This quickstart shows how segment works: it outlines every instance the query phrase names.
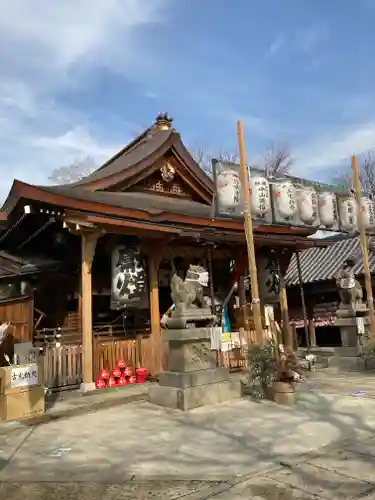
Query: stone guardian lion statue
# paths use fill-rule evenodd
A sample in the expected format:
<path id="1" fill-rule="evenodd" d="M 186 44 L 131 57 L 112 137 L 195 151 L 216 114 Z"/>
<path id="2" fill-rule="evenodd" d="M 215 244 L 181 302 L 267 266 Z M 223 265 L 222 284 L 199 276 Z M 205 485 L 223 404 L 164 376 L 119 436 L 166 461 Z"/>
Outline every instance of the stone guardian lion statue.
<path id="1" fill-rule="evenodd" d="M 207 287 L 209 279 L 208 273 L 202 266 L 194 265 L 190 265 L 186 275 L 185 280 L 181 279 L 175 272 L 173 275 L 171 281 L 171 297 L 176 307 L 176 311 L 182 312 L 186 312 L 193 309 L 202 308 L 206 306 L 204 299 L 204 287 Z"/>
<path id="2" fill-rule="evenodd" d="M 353 270 L 356 261 L 352 258 L 350 258 L 345 260 L 336 277 L 336 283 L 340 296 L 340 304 L 339 309 L 350 309 L 355 310 L 357 305 L 363 305 L 363 291 L 361 285 L 355 278 Z"/>

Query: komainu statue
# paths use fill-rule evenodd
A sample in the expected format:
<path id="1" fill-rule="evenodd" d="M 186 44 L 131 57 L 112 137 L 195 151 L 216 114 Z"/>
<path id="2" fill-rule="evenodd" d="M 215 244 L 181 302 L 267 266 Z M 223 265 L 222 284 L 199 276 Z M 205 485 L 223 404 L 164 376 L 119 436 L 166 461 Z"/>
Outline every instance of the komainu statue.
<path id="1" fill-rule="evenodd" d="M 336 277 L 336 284 L 338 288 L 340 296 L 340 302 L 339 309 L 349 309 L 355 311 L 358 307 L 363 308 L 363 291 L 361 285 L 355 278 L 353 270 L 356 261 L 352 258 L 349 259 L 345 260 Z"/>
<path id="2" fill-rule="evenodd" d="M 202 266 L 196 265 L 190 265 L 186 275 L 185 280 L 181 279 L 175 271 L 171 280 L 171 295 L 175 308 L 167 323 L 167 328 L 187 328 L 197 326 L 213 326 L 216 322 L 216 316 L 212 314 L 207 299 L 204 295 L 204 289 L 208 286 L 209 278 L 208 272 Z"/>

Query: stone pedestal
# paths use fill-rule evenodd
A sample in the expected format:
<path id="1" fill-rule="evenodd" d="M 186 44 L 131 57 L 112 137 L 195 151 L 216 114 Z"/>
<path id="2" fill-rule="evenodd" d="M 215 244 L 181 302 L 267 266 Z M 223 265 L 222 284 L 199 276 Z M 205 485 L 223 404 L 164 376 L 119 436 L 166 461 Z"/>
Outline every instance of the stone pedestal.
<path id="1" fill-rule="evenodd" d="M 190 328 L 192 329 L 166 330 L 169 347 L 169 370 L 161 374 L 159 378 L 159 384 L 149 388 L 149 399 L 150 403 L 182 410 L 187 410 L 206 405 L 225 401 L 234 398 L 239 398 L 242 394 L 241 382 L 237 380 L 230 380 L 228 370 L 216 367 L 216 351 L 211 351 L 210 338 L 210 328 Z"/>
<path id="2" fill-rule="evenodd" d="M 335 326 L 340 327 L 341 343 L 343 348 L 351 348 L 349 347 L 356 348 L 357 346 L 357 336 L 358 338 L 357 328 L 356 317 L 342 317 L 335 320 Z"/>
<path id="3" fill-rule="evenodd" d="M 342 346 L 334 349 L 334 357 L 330 359 L 329 366 L 334 366 L 344 370 L 351 370 L 358 371 L 374 369 L 374 363 L 364 359 L 360 356 L 361 352 L 361 347 L 364 343 L 366 338 L 366 334 L 359 335 L 357 325 L 357 316 L 363 318 L 365 331 L 369 328 L 369 318 L 365 315 L 367 311 L 365 305 L 355 311 L 342 309 L 337 311 L 337 318 L 334 325 L 340 327 L 341 340 Z"/>

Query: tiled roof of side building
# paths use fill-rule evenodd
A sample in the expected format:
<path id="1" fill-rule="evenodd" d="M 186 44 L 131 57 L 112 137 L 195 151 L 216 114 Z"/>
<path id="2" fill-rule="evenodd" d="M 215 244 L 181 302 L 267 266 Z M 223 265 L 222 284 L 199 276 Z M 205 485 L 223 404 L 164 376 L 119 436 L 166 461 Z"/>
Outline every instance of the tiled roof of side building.
<path id="1" fill-rule="evenodd" d="M 352 257 L 356 262 L 354 269 L 354 273 L 358 276 L 363 275 L 363 262 L 359 236 L 342 239 L 333 245 L 323 248 L 314 248 L 308 249 L 300 253 L 301 274 L 303 283 L 322 281 L 334 279 L 337 273 L 345 260 Z M 286 283 L 288 286 L 295 285 L 299 283 L 297 260 L 295 255 L 293 255 L 286 274 Z M 369 260 L 371 273 L 375 271 L 375 255 L 373 248 L 375 241 L 374 237 L 369 237 Z"/>

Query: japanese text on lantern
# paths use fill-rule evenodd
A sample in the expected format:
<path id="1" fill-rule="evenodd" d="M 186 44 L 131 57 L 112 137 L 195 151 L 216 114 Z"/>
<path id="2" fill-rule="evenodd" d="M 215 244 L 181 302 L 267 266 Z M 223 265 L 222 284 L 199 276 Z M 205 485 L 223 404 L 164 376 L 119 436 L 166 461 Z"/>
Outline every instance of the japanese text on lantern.
<path id="1" fill-rule="evenodd" d="M 14 388 L 21 387 L 25 387 L 38 384 L 38 367 L 34 362 L 33 364 L 20 366 L 12 367 L 11 380 L 11 387 Z"/>

